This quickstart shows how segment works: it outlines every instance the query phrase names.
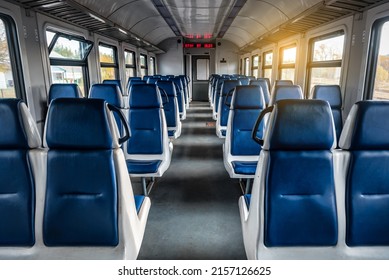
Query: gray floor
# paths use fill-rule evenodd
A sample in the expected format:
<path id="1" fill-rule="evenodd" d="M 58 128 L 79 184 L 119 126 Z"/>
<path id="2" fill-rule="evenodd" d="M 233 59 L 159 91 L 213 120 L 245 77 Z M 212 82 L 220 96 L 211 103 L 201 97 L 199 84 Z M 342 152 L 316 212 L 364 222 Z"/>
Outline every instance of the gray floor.
<path id="1" fill-rule="evenodd" d="M 174 141 L 174 147 L 171 165 L 162 178 L 158 178 L 150 195 L 152 204 L 143 242 L 138 259 L 246 259 L 242 238 L 238 205 L 238 199 L 241 194 L 238 181 L 230 179 L 223 165 L 222 152 L 222 145 L 224 141 L 218 138 L 215 133 L 215 127 L 209 125 L 213 123 L 211 110 L 207 102 L 192 102 L 187 113 L 187 118 L 183 123 L 182 136 Z M 138 186 L 139 182 L 134 180 L 133 184 Z"/>

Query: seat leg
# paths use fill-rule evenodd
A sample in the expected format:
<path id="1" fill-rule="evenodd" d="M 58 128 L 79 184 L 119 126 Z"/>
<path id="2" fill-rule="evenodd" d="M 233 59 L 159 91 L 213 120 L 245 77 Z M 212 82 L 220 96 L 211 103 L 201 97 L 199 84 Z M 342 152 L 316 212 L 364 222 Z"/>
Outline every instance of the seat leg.
<path id="1" fill-rule="evenodd" d="M 251 178 L 247 178 L 245 188 L 245 193 L 243 194 L 250 194 L 251 192 L 252 184 L 252 180 Z"/>
<path id="2" fill-rule="evenodd" d="M 150 180 L 148 183 L 146 177 L 141 177 L 142 186 L 144 195 L 146 196 L 150 196 L 149 195 L 152 189 L 155 182 L 155 178 L 153 177 L 152 176 Z"/>

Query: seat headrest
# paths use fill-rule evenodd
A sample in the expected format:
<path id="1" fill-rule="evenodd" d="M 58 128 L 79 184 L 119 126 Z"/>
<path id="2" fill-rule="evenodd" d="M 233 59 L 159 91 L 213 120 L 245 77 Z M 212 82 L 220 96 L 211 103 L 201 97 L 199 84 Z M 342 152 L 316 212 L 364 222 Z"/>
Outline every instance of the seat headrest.
<path id="1" fill-rule="evenodd" d="M 180 78 L 179 77 L 176 77 L 169 79 L 174 82 L 180 91 L 181 90 L 183 89 L 183 84 Z"/>
<path id="2" fill-rule="evenodd" d="M 271 105 L 274 105 L 277 101 L 287 99 L 303 99 L 303 96 L 301 88 L 299 85 L 279 85 L 275 86 L 274 91 L 271 96 Z"/>
<path id="3" fill-rule="evenodd" d="M 105 79 L 107 80 L 103 80 L 103 84 L 110 84 L 117 85 L 121 93 L 122 91 L 121 81 L 120 80 L 110 79 Z"/>
<path id="4" fill-rule="evenodd" d="M 315 85 L 312 90 L 313 94 L 312 95 L 312 99 L 318 99 L 328 101 L 331 107 L 334 108 L 341 108 L 342 106 L 342 99 L 340 87 L 337 85 Z"/>
<path id="5" fill-rule="evenodd" d="M 130 97 L 129 102 L 129 106 L 131 109 L 138 108 L 138 109 L 142 108 L 146 109 L 147 108 L 162 108 L 162 102 L 160 93 L 156 85 L 152 84 L 136 84 L 131 86 L 129 95 Z"/>
<path id="6" fill-rule="evenodd" d="M 45 146 L 54 149 L 109 149 L 119 147 L 116 135 L 114 135 L 114 122 L 112 114 L 108 109 L 106 101 L 99 99 L 65 99 L 61 98 L 52 101 L 47 116 L 45 130 Z"/>
<path id="7" fill-rule="evenodd" d="M 243 85 L 249 85 L 250 83 L 250 79 L 247 77 L 243 78 L 238 78 L 238 79 L 241 83 Z"/>
<path id="8" fill-rule="evenodd" d="M 80 98 L 82 95 L 80 90 L 77 84 L 63 84 L 57 83 L 59 84 L 52 84 L 50 87 L 48 97 L 48 105 L 53 100 L 57 98 Z"/>
<path id="9" fill-rule="evenodd" d="M 37 148 L 41 146 L 41 139 L 35 123 L 25 103 L 19 99 L 0 99 L 0 125 L 1 129 L 0 138 L 0 149 L 22 149 Z"/>
<path id="10" fill-rule="evenodd" d="M 336 140 L 335 131 L 331 109 L 327 101 L 320 100 L 281 100 L 277 102 L 271 114 L 266 133 L 265 133 L 263 149 L 268 150 L 328 150 L 336 147 Z"/>
<path id="11" fill-rule="evenodd" d="M 99 99 L 103 99 L 104 100 L 108 103 L 117 107 L 122 108 L 124 107 L 124 103 L 122 95 L 118 86 L 114 84 L 104 83 L 106 84 L 96 84 L 92 85 L 92 86 L 89 93 L 89 98 Z"/>
<path id="12" fill-rule="evenodd" d="M 231 109 L 263 109 L 265 106 L 262 89 L 258 86 L 250 85 L 248 86 L 236 86 L 233 95 L 231 103 Z"/>
<path id="13" fill-rule="evenodd" d="M 176 89 L 174 84 L 175 83 L 171 81 L 159 80 L 156 85 L 161 88 L 165 90 L 165 91 L 168 96 L 175 97 L 177 96 Z"/>
<path id="14" fill-rule="evenodd" d="M 368 101 L 361 101 L 354 104 L 351 110 L 343 128 L 339 142 L 340 148 L 348 150 L 389 150 L 389 126 L 387 121 L 389 118 L 389 101 L 382 101 L 370 100 Z"/>
<path id="15" fill-rule="evenodd" d="M 275 82 L 275 86 L 289 85 L 293 85 L 293 81 L 289 80 L 276 80 Z"/>
<path id="16" fill-rule="evenodd" d="M 226 80 L 222 83 L 221 92 L 222 96 L 226 96 L 230 91 L 231 90 L 235 88 L 236 86 L 241 85 L 241 82 L 238 80 Z"/>
<path id="17" fill-rule="evenodd" d="M 158 80 L 159 82 L 160 78 L 156 77 L 149 77 L 147 80 L 147 84 L 156 84 Z"/>
<path id="18" fill-rule="evenodd" d="M 263 79 L 259 80 L 252 80 L 250 81 L 250 85 L 256 85 L 261 87 L 263 91 L 266 91 L 269 95 L 269 90 L 267 81 Z"/>

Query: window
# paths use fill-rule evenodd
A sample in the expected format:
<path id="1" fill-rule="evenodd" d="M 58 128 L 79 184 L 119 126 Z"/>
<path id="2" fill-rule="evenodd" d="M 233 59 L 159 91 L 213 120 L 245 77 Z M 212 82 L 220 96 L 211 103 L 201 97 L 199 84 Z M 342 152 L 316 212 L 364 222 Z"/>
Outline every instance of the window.
<path id="1" fill-rule="evenodd" d="M 25 99 L 25 93 L 23 79 L 22 66 L 18 43 L 16 34 L 16 27 L 14 22 L 11 17 L 6 15 L 0 14 L 0 98 L 16 98 L 16 97 Z"/>
<path id="2" fill-rule="evenodd" d="M 310 41 L 310 59 L 308 65 L 308 89 L 310 93 L 314 85 L 340 84 L 340 80 L 344 43 L 344 36 L 343 31 L 335 33 L 315 38 Z"/>
<path id="3" fill-rule="evenodd" d="M 134 77 L 137 75 L 136 71 L 135 52 L 126 50 L 124 51 L 125 61 L 125 65 L 126 79 L 127 81 L 130 77 Z"/>
<path id="4" fill-rule="evenodd" d="M 150 57 L 150 63 L 148 71 L 149 75 L 154 75 L 156 74 L 155 69 L 156 69 L 155 66 L 155 59 L 154 57 Z"/>
<path id="5" fill-rule="evenodd" d="M 369 99 L 384 100 L 389 100 L 389 18 L 384 18 L 374 23 L 372 33 L 372 37 L 370 45 L 368 66 L 367 73 L 367 78 L 365 92 L 365 97 Z"/>
<path id="6" fill-rule="evenodd" d="M 272 82 L 272 75 L 273 57 L 273 52 L 271 51 L 269 52 L 265 52 L 263 55 L 264 59 L 262 68 L 263 76 L 264 78 L 268 78 L 270 81 L 271 84 Z"/>
<path id="7" fill-rule="evenodd" d="M 244 74 L 245 76 L 249 76 L 250 74 L 249 69 L 250 71 L 250 62 L 248 57 L 244 59 Z"/>
<path id="8" fill-rule="evenodd" d="M 116 47 L 107 45 L 105 44 L 99 44 L 99 51 L 100 65 L 101 77 L 102 81 L 108 79 L 117 79 L 118 67 L 118 63 Z"/>
<path id="9" fill-rule="evenodd" d="M 252 76 L 255 76 L 255 78 L 258 78 L 259 72 L 259 57 L 260 56 L 256 55 L 252 57 Z"/>
<path id="10" fill-rule="evenodd" d="M 148 71 L 147 66 L 148 68 L 147 61 L 147 56 L 142 54 L 140 56 L 140 61 L 141 75 L 142 79 L 144 77 L 142 76 L 148 75 Z"/>
<path id="11" fill-rule="evenodd" d="M 281 49 L 280 53 L 281 53 L 280 65 L 279 66 L 280 75 L 279 76 L 281 80 L 290 80 L 294 81 L 295 75 L 296 52 L 297 49 L 296 46 L 289 46 Z"/>
<path id="12" fill-rule="evenodd" d="M 51 75 L 52 83 L 77 83 L 83 95 L 88 91 L 88 85 L 87 81 L 88 77 L 87 72 L 87 58 L 93 46 L 93 43 L 81 37 L 75 36 L 49 30 L 46 30 L 46 36 L 49 53 Z"/>

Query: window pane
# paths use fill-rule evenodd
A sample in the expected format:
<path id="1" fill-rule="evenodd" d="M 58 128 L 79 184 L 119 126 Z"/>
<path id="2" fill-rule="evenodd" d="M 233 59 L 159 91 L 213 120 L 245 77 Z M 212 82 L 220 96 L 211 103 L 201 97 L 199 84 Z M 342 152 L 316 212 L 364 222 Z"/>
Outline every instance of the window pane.
<path id="1" fill-rule="evenodd" d="M 135 65 L 134 52 L 130 52 L 126 51 L 124 52 L 125 54 L 125 64 L 128 65 Z"/>
<path id="2" fill-rule="evenodd" d="M 73 60 L 84 60 L 89 51 L 92 46 L 92 44 L 86 41 L 80 41 L 75 38 L 67 38 L 60 35 L 57 39 L 52 50 L 49 55 L 50 58 L 60 59 Z M 53 35 L 57 34 L 49 31 L 46 31 L 47 40 L 48 46 L 53 39 Z"/>
<path id="3" fill-rule="evenodd" d="M 318 41 L 314 42 L 313 49 L 313 61 L 322 61 L 341 60 L 343 56 L 344 35 L 340 35 L 342 36 L 338 36 Z"/>
<path id="4" fill-rule="evenodd" d="M 272 69 L 264 69 L 264 73 L 263 77 L 266 78 L 270 79 L 271 82 L 272 74 Z"/>
<path id="5" fill-rule="evenodd" d="M 244 75 L 249 76 L 249 58 L 245 58 L 245 66 L 244 70 L 245 68 Z"/>
<path id="6" fill-rule="evenodd" d="M 282 58 L 282 64 L 291 64 L 296 62 L 296 47 L 292 47 L 292 48 L 283 49 Z"/>
<path id="7" fill-rule="evenodd" d="M 100 45 L 99 46 L 99 52 L 100 62 L 103 63 L 112 63 L 112 64 L 116 63 L 115 58 L 114 48 L 104 46 Z"/>
<path id="8" fill-rule="evenodd" d="M 155 75 L 155 61 L 153 57 L 150 57 L 149 73 L 149 75 Z"/>
<path id="9" fill-rule="evenodd" d="M 147 66 L 146 62 L 147 64 L 146 60 L 146 56 L 144 55 L 140 55 L 140 65 L 141 67 L 145 67 Z"/>
<path id="10" fill-rule="evenodd" d="M 146 70 L 148 69 L 143 68 L 142 67 L 140 71 L 142 79 L 146 74 L 147 76 L 147 74 Z"/>
<path id="11" fill-rule="evenodd" d="M 209 76 L 209 59 L 197 59 L 196 62 L 196 80 L 207 80 Z"/>
<path id="12" fill-rule="evenodd" d="M 4 22 L 0 19 L 0 98 L 15 98 L 16 96 L 14 85 L 14 81 L 12 71 L 10 59 L 9 50 Z"/>
<path id="13" fill-rule="evenodd" d="M 252 67 L 254 68 L 259 66 L 259 56 L 254 56 L 253 59 L 253 66 Z"/>
<path id="14" fill-rule="evenodd" d="M 47 31 L 46 32 L 47 46 L 49 46 L 52 40 L 56 33 L 55 32 Z"/>
<path id="15" fill-rule="evenodd" d="M 127 81 L 129 77 L 134 77 L 136 76 L 135 72 L 135 68 L 126 68 L 125 73 L 126 71 L 126 79 Z"/>
<path id="16" fill-rule="evenodd" d="M 116 79 L 115 70 L 115 68 L 113 67 L 101 67 L 101 78 L 102 80 L 111 79 Z"/>
<path id="17" fill-rule="evenodd" d="M 77 83 L 83 95 L 84 96 L 85 96 L 84 87 L 84 80 L 82 68 L 81 66 L 51 66 L 51 73 L 52 83 Z"/>
<path id="18" fill-rule="evenodd" d="M 310 93 L 314 85 L 339 85 L 340 81 L 341 69 L 341 67 L 325 67 L 321 68 L 313 68 L 311 69 L 310 78 L 310 86 L 309 91 Z"/>
<path id="19" fill-rule="evenodd" d="M 272 52 L 270 53 L 266 53 L 265 56 L 264 65 L 267 66 L 271 66 L 273 62 L 272 63 L 273 58 L 273 54 Z"/>
<path id="20" fill-rule="evenodd" d="M 281 69 L 281 79 L 284 80 L 289 80 L 294 81 L 294 79 L 295 69 L 293 68 L 283 68 L 285 69 Z"/>
<path id="21" fill-rule="evenodd" d="M 376 67 L 374 86 L 373 99 L 382 99 L 386 100 L 389 99 L 389 22 L 386 22 L 382 27 L 381 35 L 380 40 L 380 44 L 377 62 L 377 69 Z"/>
<path id="22" fill-rule="evenodd" d="M 256 77 L 254 78 L 258 78 L 258 69 L 254 69 L 252 75 Z"/>

